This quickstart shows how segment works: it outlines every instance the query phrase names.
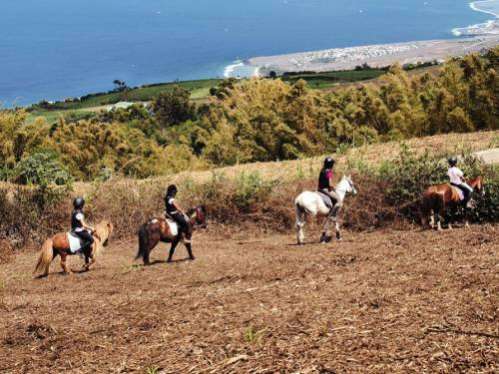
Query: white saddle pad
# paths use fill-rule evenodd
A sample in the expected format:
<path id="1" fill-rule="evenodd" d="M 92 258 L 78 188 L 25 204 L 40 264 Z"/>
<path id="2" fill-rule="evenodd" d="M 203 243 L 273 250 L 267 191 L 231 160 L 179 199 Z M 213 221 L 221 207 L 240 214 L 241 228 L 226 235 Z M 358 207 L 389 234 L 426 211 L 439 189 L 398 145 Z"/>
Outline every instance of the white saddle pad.
<path id="1" fill-rule="evenodd" d="M 459 188 L 451 185 L 451 186 L 458 194 L 459 198 L 461 201 L 464 200 L 464 195 L 463 191 Z"/>
<path id="2" fill-rule="evenodd" d="M 67 234 L 67 238 L 70 246 L 70 251 L 73 253 L 75 253 L 81 250 L 82 245 L 81 244 L 81 239 L 75 235 L 71 234 L 73 233 L 68 232 Z"/>
<path id="3" fill-rule="evenodd" d="M 178 228 L 178 224 L 174 221 L 168 218 L 166 218 L 166 221 L 169 227 L 171 234 L 173 237 L 177 236 L 179 231 Z M 151 219 L 151 223 L 157 223 L 158 221 L 157 219 L 153 219 L 152 221 Z"/>

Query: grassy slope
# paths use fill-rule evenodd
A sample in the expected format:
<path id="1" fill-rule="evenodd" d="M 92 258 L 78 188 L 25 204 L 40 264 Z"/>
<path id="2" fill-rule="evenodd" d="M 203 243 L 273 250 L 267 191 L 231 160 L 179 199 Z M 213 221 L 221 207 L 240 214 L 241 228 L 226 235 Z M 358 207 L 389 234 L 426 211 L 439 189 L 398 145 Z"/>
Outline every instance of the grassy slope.
<path id="1" fill-rule="evenodd" d="M 242 173 L 249 173 L 258 172 L 264 180 L 276 179 L 293 181 L 297 179 L 315 177 L 321 165 L 323 156 L 297 160 L 253 163 L 224 167 L 206 171 L 187 171 L 175 175 L 155 177 L 142 180 L 122 179 L 117 180 L 113 183 L 134 184 L 159 185 L 163 186 L 173 181 L 180 182 L 188 180 L 199 183 L 209 181 L 212 177 L 214 172 L 222 174 L 227 178 L 235 178 Z M 443 152 L 451 152 L 461 149 L 468 149 L 472 151 L 477 151 L 499 147 L 499 130 L 497 131 L 480 132 L 461 134 L 450 134 L 411 139 L 405 142 L 411 150 L 421 153 L 427 150 L 432 153 Z M 394 158 L 399 154 L 401 142 L 390 142 L 349 149 L 342 154 L 336 154 L 335 157 L 339 163 L 338 169 L 347 171 L 349 161 L 369 165 L 374 165 Z M 94 187 L 88 183 L 76 183 L 75 190 L 79 193 L 86 193 Z"/>

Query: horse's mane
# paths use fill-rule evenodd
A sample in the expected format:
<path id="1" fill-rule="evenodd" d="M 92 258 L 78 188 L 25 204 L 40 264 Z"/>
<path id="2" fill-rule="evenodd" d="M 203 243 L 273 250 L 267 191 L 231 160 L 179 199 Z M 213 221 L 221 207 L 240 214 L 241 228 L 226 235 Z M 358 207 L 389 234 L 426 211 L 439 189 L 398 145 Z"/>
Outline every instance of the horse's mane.
<path id="1" fill-rule="evenodd" d="M 98 255 L 99 253 L 107 243 L 108 240 L 114 228 L 113 224 L 108 220 L 104 220 L 95 225 L 95 230 L 97 237 L 98 235 L 96 251 L 95 255 Z"/>
<path id="2" fill-rule="evenodd" d="M 204 214 L 206 214 L 206 209 L 204 205 L 198 205 L 192 208 L 187 211 L 187 215 L 190 216 L 199 209 Z"/>

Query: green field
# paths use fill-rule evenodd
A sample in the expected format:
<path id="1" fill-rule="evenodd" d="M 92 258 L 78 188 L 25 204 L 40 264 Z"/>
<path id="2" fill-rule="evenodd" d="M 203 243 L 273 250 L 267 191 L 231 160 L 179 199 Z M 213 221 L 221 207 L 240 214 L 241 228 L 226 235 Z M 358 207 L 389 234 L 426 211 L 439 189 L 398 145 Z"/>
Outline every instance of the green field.
<path id="1" fill-rule="evenodd" d="M 315 73 L 289 74 L 282 77 L 283 80 L 292 83 L 300 79 L 307 81 L 309 87 L 316 89 L 328 89 L 340 83 L 349 83 L 374 79 L 386 73 L 386 70 L 376 69 L 369 69 L 367 70 L 333 71 L 334 72 Z"/>
<path id="2" fill-rule="evenodd" d="M 183 81 L 149 85 L 133 88 L 123 92 L 116 92 L 92 94 L 82 97 L 80 101 L 57 102 L 50 105 L 50 108 L 44 108 L 36 104 L 29 108 L 28 123 L 32 122 L 38 117 L 44 117 L 49 123 L 53 123 L 62 117 L 72 116 L 74 118 L 82 118 L 98 111 L 103 110 L 108 106 L 122 101 L 135 102 L 149 102 L 159 95 L 160 93 L 172 90 L 174 86 L 179 86 L 187 90 L 191 93 L 191 99 L 195 101 L 203 100 L 209 97 L 211 88 L 217 86 L 223 79 L 208 79 L 204 80 Z M 341 83 L 349 83 L 374 79 L 385 73 L 385 70 L 375 69 L 362 70 L 341 71 L 318 73 L 308 73 L 288 74 L 279 78 L 285 81 L 292 83 L 300 79 L 306 80 L 310 87 L 314 89 L 327 89 L 332 87 Z"/>

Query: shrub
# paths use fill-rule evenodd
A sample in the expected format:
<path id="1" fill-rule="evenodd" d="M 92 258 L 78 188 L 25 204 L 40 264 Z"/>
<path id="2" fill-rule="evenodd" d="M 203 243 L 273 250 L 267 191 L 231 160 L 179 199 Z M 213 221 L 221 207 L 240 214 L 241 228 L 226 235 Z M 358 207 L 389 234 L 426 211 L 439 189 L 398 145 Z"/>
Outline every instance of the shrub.
<path id="1" fill-rule="evenodd" d="M 47 150 L 43 150 L 32 154 L 20 161 L 15 167 L 12 178 L 16 182 L 25 185 L 37 185 L 42 188 L 46 188 L 51 185 L 64 186 L 70 186 L 72 182 L 72 178 L 70 174 L 60 161 L 57 154 L 55 152 Z"/>

